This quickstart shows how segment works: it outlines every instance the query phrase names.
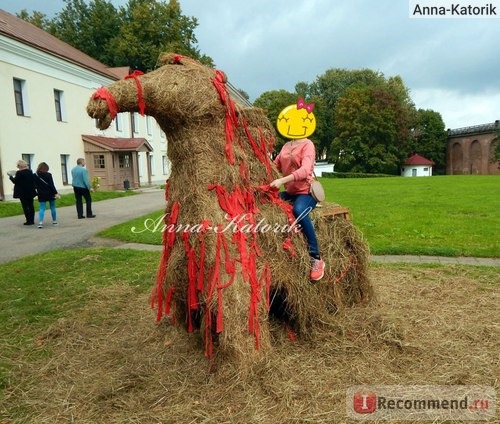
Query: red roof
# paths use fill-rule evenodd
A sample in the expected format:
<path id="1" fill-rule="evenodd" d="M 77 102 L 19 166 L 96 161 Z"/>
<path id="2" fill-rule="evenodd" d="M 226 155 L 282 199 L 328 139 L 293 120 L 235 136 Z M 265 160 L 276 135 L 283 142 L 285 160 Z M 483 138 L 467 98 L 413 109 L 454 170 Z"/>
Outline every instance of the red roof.
<path id="1" fill-rule="evenodd" d="M 432 166 L 436 164 L 432 161 L 422 156 L 417 154 L 414 154 L 408 158 L 404 164 L 405 165 L 427 165 Z"/>
<path id="2" fill-rule="evenodd" d="M 77 64 L 77 65 L 115 80 L 119 79 L 113 71 L 100 62 L 48 33 L 34 25 L 19 18 L 0 9 L 0 35 L 13 39 L 47 53 L 61 58 L 67 61 Z"/>
<path id="3" fill-rule="evenodd" d="M 82 140 L 101 147 L 111 151 L 148 151 L 150 152 L 154 150 L 145 138 L 117 138 L 100 136 L 82 135 Z"/>
<path id="4" fill-rule="evenodd" d="M 106 68 L 120 79 L 122 79 L 129 75 L 130 73 L 130 67 L 126 66 L 122 67 L 108 68 Z"/>

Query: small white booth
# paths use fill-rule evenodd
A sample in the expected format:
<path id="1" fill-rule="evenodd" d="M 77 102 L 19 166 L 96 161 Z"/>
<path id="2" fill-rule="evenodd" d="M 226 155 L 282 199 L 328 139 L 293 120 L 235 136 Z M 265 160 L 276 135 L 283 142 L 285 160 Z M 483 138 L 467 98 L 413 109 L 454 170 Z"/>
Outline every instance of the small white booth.
<path id="1" fill-rule="evenodd" d="M 409 157 L 403 165 L 401 169 L 401 175 L 405 177 L 411 177 L 432 176 L 432 168 L 435 164 L 434 162 L 418 154 L 414 154 Z"/>

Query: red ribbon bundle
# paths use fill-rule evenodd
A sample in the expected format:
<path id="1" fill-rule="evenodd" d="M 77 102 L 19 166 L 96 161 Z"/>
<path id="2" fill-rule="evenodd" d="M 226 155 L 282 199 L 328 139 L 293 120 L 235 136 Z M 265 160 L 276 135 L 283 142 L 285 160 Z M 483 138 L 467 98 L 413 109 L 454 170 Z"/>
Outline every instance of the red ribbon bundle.
<path id="1" fill-rule="evenodd" d="M 116 100 L 108 89 L 104 87 L 100 87 L 92 96 L 93 101 L 94 100 L 101 99 L 106 101 L 111 118 L 111 120 L 115 118 L 118 112 L 118 105 L 116 101 Z"/>
<path id="2" fill-rule="evenodd" d="M 230 164 L 234 164 L 235 160 L 232 145 L 235 135 L 235 130 L 238 126 L 238 122 L 234 103 L 230 96 L 225 84 L 225 75 L 220 71 L 216 69 L 216 76 L 212 79 L 213 83 L 219 94 L 221 102 L 226 107 L 225 118 L 225 125 L 226 143 L 225 152 Z"/>
<path id="3" fill-rule="evenodd" d="M 163 285 L 165 280 L 168 262 L 171 250 L 174 244 L 176 235 L 175 231 L 169 231 L 168 228 L 174 228 L 177 222 L 179 211 L 179 202 L 175 201 L 172 206 L 171 212 L 169 217 L 165 216 L 164 220 L 168 230 L 163 232 L 163 251 L 157 274 L 156 284 L 153 290 L 151 301 L 151 306 L 157 305 L 157 316 L 155 320 L 160 321 L 164 313 L 168 315 L 170 311 L 171 293 L 169 298 L 165 299 L 163 295 Z"/>
<path id="4" fill-rule="evenodd" d="M 136 70 L 133 73 L 126 76 L 125 79 L 134 79 L 137 87 L 137 92 L 139 111 L 142 117 L 145 113 L 145 108 L 146 106 L 143 97 L 143 93 L 142 86 L 139 80 L 139 76 L 144 74 L 142 71 Z"/>

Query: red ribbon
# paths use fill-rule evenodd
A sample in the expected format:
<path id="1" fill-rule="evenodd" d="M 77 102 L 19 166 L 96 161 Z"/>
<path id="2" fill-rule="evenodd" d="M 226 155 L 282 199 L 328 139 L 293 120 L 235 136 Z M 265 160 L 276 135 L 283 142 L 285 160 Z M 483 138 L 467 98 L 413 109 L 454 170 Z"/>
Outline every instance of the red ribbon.
<path id="1" fill-rule="evenodd" d="M 163 294 L 163 286 L 165 282 L 167 267 L 170 253 L 175 241 L 175 231 L 168 231 L 168 230 L 163 233 L 163 245 L 164 243 L 163 251 L 157 274 L 156 283 L 151 298 L 151 306 L 157 305 L 157 313 L 156 320 L 160 321 L 164 313 L 164 306 L 165 308 L 165 312 L 170 309 L 169 303 L 171 299 L 165 298 Z M 170 215 L 165 215 L 164 221 L 167 227 L 167 229 L 171 227 L 173 229 L 177 222 L 179 211 L 179 202 L 177 201 L 173 203 Z"/>
<path id="2" fill-rule="evenodd" d="M 347 273 L 350 269 L 353 263 L 352 264 L 352 260 L 349 260 L 345 268 L 341 274 L 336 278 L 333 284 L 337 284 L 338 283 L 345 277 Z"/>
<path id="3" fill-rule="evenodd" d="M 106 101 L 110 115 L 111 115 L 111 120 L 115 118 L 118 112 L 118 105 L 116 101 L 116 100 L 108 89 L 104 87 L 99 87 L 96 91 L 92 96 L 93 101 L 94 100 L 101 99 Z"/>
<path id="4" fill-rule="evenodd" d="M 284 241 L 283 246 L 283 248 L 284 250 L 289 252 L 292 257 L 297 256 L 297 254 L 295 250 L 291 241 L 290 237 L 289 237 Z"/>
<path id="5" fill-rule="evenodd" d="M 168 316 L 170 313 L 172 299 L 173 295 L 175 292 L 175 287 L 170 287 L 168 291 L 167 290 L 166 301 L 165 315 Z"/>
<path id="6" fill-rule="evenodd" d="M 238 126 L 238 122 L 235 109 L 235 105 L 229 94 L 225 84 L 225 79 L 224 74 L 220 71 L 216 70 L 216 75 L 212 80 L 215 87 L 219 94 L 220 99 L 226 110 L 225 117 L 226 117 L 225 124 L 226 143 L 225 150 L 226 156 L 232 165 L 235 161 L 232 145 L 235 135 L 235 130 Z"/>
<path id="7" fill-rule="evenodd" d="M 139 111 L 141 116 L 144 116 L 146 106 L 143 97 L 143 93 L 142 86 L 140 82 L 138 77 L 144 74 L 143 72 L 138 70 L 134 70 L 133 73 L 126 76 L 124 80 L 133 78 L 135 81 L 137 88 L 137 92 Z"/>
<path id="8" fill-rule="evenodd" d="M 179 54 L 175 54 L 173 57 L 173 63 L 176 64 L 181 64 L 181 60 L 185 58 L 186 57 Z"/>
<path id="9" fill-rule="evenodd" d="M 243 126 L 248 140 L 255 154 L 260 161 L 265 167 L 268 180 L 271 180 L 271 164 L 268 153 L 264 138 L 261 132 L 261 142 L 259 147 L 256 142 L 251 135 L 248 126 L 247 122 L 243 119 Z"/>

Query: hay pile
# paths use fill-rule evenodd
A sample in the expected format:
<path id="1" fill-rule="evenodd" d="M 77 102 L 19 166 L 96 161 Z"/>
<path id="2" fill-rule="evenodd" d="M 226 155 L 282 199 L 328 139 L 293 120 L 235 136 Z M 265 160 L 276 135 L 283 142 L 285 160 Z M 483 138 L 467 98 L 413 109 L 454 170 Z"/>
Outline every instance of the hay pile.
<path id="1" fill-rule="evenodd" d="M 200 331 L 203 337 L 205 354 L 212 359 L 229 359 L 248 364 L 270 350 L 269 309 L 288 325 L 291 331 L 305 337 L 313 335 L 317 329 L 331 320 L 333 314 L 343 307 L 369 301 L 373 294 L 367 275 L 367 247 L 350 221 L 316 219 L 320 248 L 327 265 L 326 278 L 314 285 L 309 282 L 309 257 L 303 234 L 292 231 L 290 227 L 294 220 L 290 206 L 279 199 L 277 192 L 270 189 L 269 183 L 279 176 L 269 157 L 274 141 L 274 130 L 261 109 L 241 108 L 232 101 L 225 86 L 226 78 L 223 73 L 207 68 L 188 58 L 173 54 L 163 56 L 164 66 L 150 73 L 123 80 L 101 89 L 92 97 L 87 108 L 90 116 L 99 120 L 99 128 L 107 128 L 116 112 L 143 110 L 156 119 L 169 140 L 169 157 L 172 163 L 172 173 L 166 189 L 167 202 L 164 238 L 164 250 L 152 299 L 152 305 L 158 309 L 157 320 L 171 314 L 175 323 L 185 325 L 189 332 Z"/>
<path id="2" fill-rule="evenodd" d="M 152 312 L 147 306 L 148 293 L 139 293 L 135 286 L 118 282 L 105 288 L 97 278 L 93 290 L 85 296 L 86 302 L 46 330 L 34 335 L 32 347 L 15 356 L 11 372 L 0 402 L 0 422 L 11 423 L 174 423 L 355 423 L 346 416 L 346 389 L 355 385 L 487 385 L 499 390 L 498 367 L 500 329 L 498 325 L 500 282 L 497 269 L 480 267 L 386 265 L 370 267 L 370 275 L 378 295 L 378 301 L 366 306 L 358 305 L 338 312 L 335 321 L 318 332 L 312 341 L 290 340 L 282 326 L 272 320 L 271 331 L 274 350 L 255 364 L 251 373 L 244 375 L 236 364 L 227 363 L 216 373 L 208 373 L 206 359 L 198 353 L 201 347 L 198 336 L 163 322 L 155 327 Z M 156 259 L 158 254 L 149 252 L 147 256 Z M 58 266 L 54 260 L 47 265 Z M 105 256 L 106 251 L 96 253 Z"/>

